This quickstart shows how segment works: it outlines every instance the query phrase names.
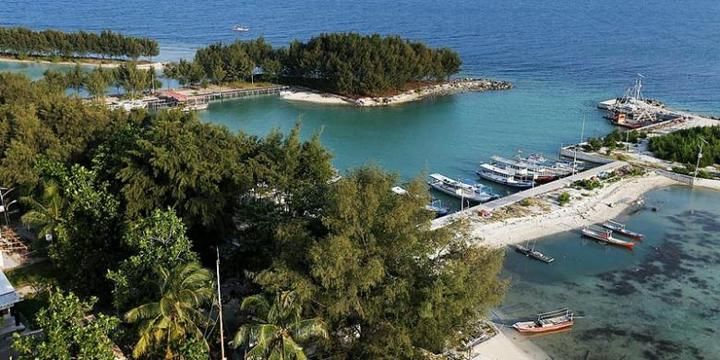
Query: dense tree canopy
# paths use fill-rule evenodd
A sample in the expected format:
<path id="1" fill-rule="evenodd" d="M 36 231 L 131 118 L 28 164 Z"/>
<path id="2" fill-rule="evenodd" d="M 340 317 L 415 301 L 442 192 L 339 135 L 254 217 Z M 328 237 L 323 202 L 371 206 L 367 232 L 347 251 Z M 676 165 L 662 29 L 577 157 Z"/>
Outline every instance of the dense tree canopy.
<path id="1" fill-rule="evenodd" d="M 668 160 L 682 163 L 695 165 L 701 144 L 703 144 L 702 152 L 703 156 L 700 161 L 700 166 L 703 167 L 715 164 L 720 164 L 720 127 L 699 127 L 681 130 L 668 134 L 650 139 L 649 148 L 657 157 Z"/>
<path id="2" fill-rule="evenodd" d="M 144 37 L 137 37 L 127 36 L 107 30 L 100 33 L 82 32 L 71 33 L 52 30 L 34 31 L 23 27 L 11 28 L 0 27 L 0 52 L 24 56 L 48 56 L 81 57 L 95 56 L 119 59 L 124 58 L 137 59 L 142 56 L 147 57 L 156 56 L 160 53 L 157 41 Z"/>
<path id="3" fill-rule="evenodd" d="M 286 48 L 274 49 L 261 38 L 251 41 L 238 41 L 228 45 L 217 43 L 198 50 L 193 62 L 182 61 L 168 66 L 165 74 L 184 83 L 198 83 L 205 79 L 218 83 L 239 80 L 251 80 L 255 71 L 259 69 L 264 79 L 302 85 L 347 95 L 375 95 L 402 90 L 411 82 L 438 81 L 443 80 L 459 71 L 461 61 L 457 53 L 447 48 L 431 49 L 421 43 L 408 41 L 396 36 L 364 35 L 353 33 L 320 34 L 306 42 L 294 41 Z"/>
<path id="4" fill-rule="evenodd" d="M 114 360 L 113 343 L 110 338 L 112 331 L 119 325 L 119 319 L 101 314 L 92 316 L 91 313 L 95 300 L 83 301 L 72 293 L 65 293 L 56 290 L 50 297 L 49 306 L 38 313 L 36 320 L 38 325 L 43 331 L 40 336 L 23 336 L 17 333 L 13 337 L 13 347 L 19 354 L 18 359 L 55 360 L 85 359 L 90 360 Z"/>
<path id="5" fill-rule="evenodd" d="M 276 314 L 245 310 L 227 333 L 229 341 L 236 329 L 247 329 L 238 338 L 238 352 L 255 348 L 252 339 L 271 341 L 255 353 L 301 354 L 334 359 L 375 358 L 415 359 L 427 351 L 440 353 L 459 344 L 462 337 L 502 296 L 504 285 L 498 278 L 503 252 L 471 245 L 460 227 L 430 231 L 431 214 L 424 209 L 430 197 L 422 181 L 410 183 L 408 196 L 393 196 L 390 190 L 400 179 L 373 167 L 361 168 L 336 182 L 329 152 L 320 144 L 320 133 L 303 140 L 299 124 L 286 135 L 276 130 L 260 138 L 199 121 L 195 115 L 174 111 L 149 114 L 143 111 L 116 111 L 66 95 L 54 75 L 32 82 L 21 76 L 0 73 L 0 185 L 16 186 L 25 199 L 25 219 L 39 235 L 53 234 L 47 250 L 59 283 L 81 296 L 97 296 L 104 310 L 127 316 L 117 343 L 124 351 L 149 358 L 168 357 L 198 359 L 217 357 L 217 314 L 211 274 L 201 266 L 215 260 L 215 245 L 221 248 L 224 301 L 252 297 L 276 300 Z M 277 344 L 291 340 L 298 342 L 293 348 L 281 350 Z M 308 343 L 305 331 L 313 330 L 318 336 Z M 253 329 L 269 329 L 265 335 L 253 333 Z M 306 321 L 324 325 L 322 330 Z"/>

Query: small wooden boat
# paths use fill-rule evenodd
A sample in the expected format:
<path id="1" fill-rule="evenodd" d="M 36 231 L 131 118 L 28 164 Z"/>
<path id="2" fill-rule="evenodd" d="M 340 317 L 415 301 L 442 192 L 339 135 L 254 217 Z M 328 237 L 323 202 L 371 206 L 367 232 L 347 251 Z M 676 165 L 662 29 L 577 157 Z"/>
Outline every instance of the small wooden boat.
<path id="1" fill-rule="evenodd" d="M 537 319 L 533 321 L 517 322 L 511 326 L 521 333 L 530 334 L 534 334 L 552 332 L 572 327 L 574 324 L 574 314 L 566 308 L 543 313 L 537 315 Z"/>
<path id="2" fill-rule="evenodd" d="M 539 251 L 527 247 L 519 244 L 512 245 L 517 252 L 518 252 L 529 257 L 549 264 L 553 262 L 554 258 L 548 256 Z"/>
<path id="3" fill-rule="evenodd" d="M 614 232 L 619 234 L 630 238 L 636 240 L 641 240 L 645 237 L 643 234 L 631 231 L 626 228 L 625 224 L 624 224 L 611 220 L 608 221 L 601 224 L 603 227 L 613 231 Z"/>
<path id="4" fill-rule="evenodd" d="M 635 244 L 634 242 L 630 242 L 614 238 L 612 235 L 612 230 L 601 231 L 588 228 L 582 228 L 582 235 L 593 239 L 599 241 L 609 244 L 624 247 L 628 249 L 632 250 Z"/>

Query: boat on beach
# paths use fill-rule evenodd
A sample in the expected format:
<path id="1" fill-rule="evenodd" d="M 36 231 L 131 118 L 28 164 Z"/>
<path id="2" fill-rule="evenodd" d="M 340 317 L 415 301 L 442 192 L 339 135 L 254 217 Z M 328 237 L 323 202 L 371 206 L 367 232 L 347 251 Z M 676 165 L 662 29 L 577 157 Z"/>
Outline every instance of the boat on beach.
<path id="1" fill-rule="evenodd" d="M 624 247 L 628 249 L 632 250 L 635 244 L 634 242 L 630 242 L 618 239 L 612 236 L 612 230 L 605 230 L 605 231 L 588 228 L 583 228 L 581 231 L 582 235 L 595 240 L 609 244 Z"/>
<path id="2" fill-rule="evenodd" d="M 513 245 L 516 251 L 530 258 L 532 258 L 549 264 L 553 262 L 554 258 L 551 257 L 544 254 L 543 253 L 532 248 L 527 247 L 520 244 Z"/>
<path id="3" fill-rule="evenodd" d="M 608 221 L 601 224 L 603 227 L 626 237 L 636 240 L 641 240 L 644 238 L 643 234 L 631 231 L 626 228 L 625 224 L 624 224 L 611 220 Z"/>
<path id="4" fill-rule="evenodd" d="M 498 196 L 486 190 L 484 186 L 467 184 L 436 173 L 428 175 L 430 179 L 428 183 L 430 187 L 436 190 L 451 196 L 465 200 L 478 203 L 483 203 L 498 198 Z"/>
<path id="5" fill-rule="evenodd" d="M 538 314 L 536 320 L 532 321 L 517 322 L 512 325 L 512 327 L 521 333 L 528 334 L 534 334 L 552 332 L 572 327 L 574 324 L 574 313 L 566 308 L 564 308 L 544 313 Z"/>
<path id="6" fill-rule="evenodd" d="M 517 188 L 529 188 L 534 186 L 534 180 L 517 179 L 515 170 L 499 167 L 492 164 L 485 163 L 480 165 L 480 167 L 475 173 L 481 178 L 504 185 Z"/>

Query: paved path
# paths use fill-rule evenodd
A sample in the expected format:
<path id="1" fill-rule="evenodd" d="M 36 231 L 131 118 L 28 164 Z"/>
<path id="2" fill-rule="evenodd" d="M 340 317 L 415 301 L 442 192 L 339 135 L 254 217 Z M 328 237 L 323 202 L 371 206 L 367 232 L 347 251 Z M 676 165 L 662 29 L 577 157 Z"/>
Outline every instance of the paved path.
<path id="1" fill-rule="evenodd" d="M 437 229 L 448 225 L 459 219 L 468 217 L 476 213 L 481 210 L 492 211 L 518 202 L 524 199 L 554 191 L 565 187 L 579 180 L 590 178 L 598 175 L 604 172 L 611 171 L 626 165 L 626 162 L 619 161 L 615 161 L 558 180 L 529 189 L 515 193 L 487 203 L 478 205 L 443 217 L 438 218 L 432 221 L 431 229 Z"/>

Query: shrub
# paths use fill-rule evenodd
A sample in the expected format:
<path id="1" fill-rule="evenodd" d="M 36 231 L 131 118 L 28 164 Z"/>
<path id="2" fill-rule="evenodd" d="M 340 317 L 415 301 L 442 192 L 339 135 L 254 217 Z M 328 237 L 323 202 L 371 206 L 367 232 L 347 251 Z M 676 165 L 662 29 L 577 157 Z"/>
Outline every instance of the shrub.
<path id="1" fill-rule="evenodd" d="M 558 202 L 561 206 L 565 206 L 566 204 L 570 202 L 570 194 L 567 192 L 562 192 L 558 197 Z"/>

